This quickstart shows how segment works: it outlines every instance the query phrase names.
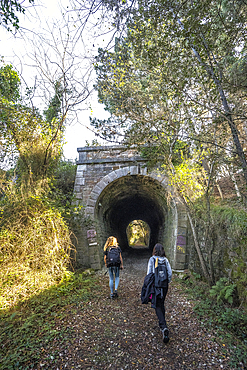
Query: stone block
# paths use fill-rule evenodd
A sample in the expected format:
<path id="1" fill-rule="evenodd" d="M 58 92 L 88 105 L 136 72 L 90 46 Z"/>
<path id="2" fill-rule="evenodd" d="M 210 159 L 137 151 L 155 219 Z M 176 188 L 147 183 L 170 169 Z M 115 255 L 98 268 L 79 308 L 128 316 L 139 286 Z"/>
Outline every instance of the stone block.
<path id="1" fill-rule="evenodd" d="M 94 214 L 94 207 L 88 206 L 87 206 L 85 210 L 86 217 L 87 216 L 93 216 Z"/>
<path id="2" fill-rule="evenodd" d="M 187 214 L 184 212 L 180 213 L 182 212 L 178 212 L 178 223 L 179 227 L 186 227 L 187 223 Z"/>
<path id="3" fill-rule="evenodd" d="M 151 177 L 159 181 L 160 181 L 164 178 L 163 177 L 161 174 L 154 171 L 151 173 Z"/>
<path id="4" fill-rule="evenodd" d="M 117 179 L 117 173 L 116 175 L 115 171 L 112 172 L 108 175 L 111 183 L 113 181 L 116 179 Z"/>
<path id="5" fill-rule="evenodd" d="M 94 207 L 96 202 L 95 201 L 94 199 L 88 199 L 87 204 L 87 206 Z"/>
<path id="6" fill-rule="evenodd" d="M 76 177 L 75 181 L 75 185 L 85 185 L 85 179 L 82 177 Z"/>
<path id="7" fill-rule="evenodd" d="M 92 265 L 91 263 L 91 268 L 93 268 L 95 270 L 101 270 L 101 264 L 99 263 L 93 263 Z"/>
<path id="8" fill-rule="evenodd" d="M 76 179 L 79 178 L 84 178 L 84 172 L 83 171 L 79 172 L 77 171 L 76 175 Z"/>
<path id="9" fill-rule="evenodd" d="M 141 172 L 141 175 L 147 175 L 147 167 L 142 167 L 140 168 Z"/>
<path id="10" fill-rule="evenodd" d="M 98 253 L 98 246 L 96 241 L 94 244 L 93 242 L 90 246 L 89 244 L 89 255 L 92 256 L 97 255 Z"/>
<path id="11" fill-rule="evenodd" d="M 186 245 L 181 245 L 177 244 L 176 249 L 177 253 L 185 254 L 186 252 Z"/>
<path id="12" fill-rule="evenodd" d="M 178 218 L 183 220 L 186 219 L 187 221 L 187 216 L 186 212 L 179 212 L 179 209 L 178 212 Z"/>
<path id="13" fill-rule="evenodd" d="M 176 261 L 173 267 L 174 270 L 183 271 L 185 268 L 185 263 L 184 262 L 180 263 Z"/>
<path id="14" fill-rule="evenodd" d="M 103 179 L 104 182 L 107 186 L 110 182 L 111 184 L 111 179 L 109 175 L 107 174 Z"/>
<path id="15" fill-rule="evenodd" d="M 81 192 L 81 188 L 78 184 L 77 186 L 74 186 L 74 193 L 80 193 Z"/>
<path id="16" fill-rule="evenodd" d="M 93 191 L 96 195 L 97 193 L 97 196 L 99 196 L 103 189 L 102 187 L 97 184 L 93 189 Z"/>
<path id="17" fill-rule="evenodd" d="M 97 185 L 97 189 L 100 189 L 100 193 L 99 191 L 100 194 L 108 184 L 102 179 Z"/>
<path id="18" fill-rule="evenodd" d="M 92 267 L 92 264 L 100 264 L 100 260 L 99 255 L 94 255 L 96 256 L 90 256 L 90 263 Z"/>
<path id="19" fill-rule="evenodd" d="M 115 171 L 117 175 L 118 178 L 122 177 L 127 175 L 129 171 L 127 167 L 127 170 L 126 168 L 122 168 L 120 169 Z"/>
<path id="20" fill-rule="evenodd" d="M 187 220 L 179 219 L 178 217 L 178 226 L 181 227 L 186 228 L 187 226 Z"/>
<path id="21" fill-rule="evenodd" d="M 176 263 L 182 263 L 180 264 L 185 263 L 186 258 L 186 254 L 184 253 L 177 253 L 176 256 Z"/>
<path id="22" fill-rule="evenodd" d="M 86 167 L 88 166 L 85 165 L 77 165 L 77 173 L 83 172 L 86 171 Z"/>
<path id="23" fill-rule="evenodd" d="M 186 236 L 187 230 L 187 229 L 182 227 L 178 227 L 177 233 L 178 237 L 179 235 L 184 236 Z"/>
<path id="24" fill-rule="evenodd" d="M 177 245 L 186 245 L 186 237 L 181 235 L 178 235 L 177 238 Z"/>
<path id="25" fill-rule="evenodd" d="M 131 166 L 129 167 L 130 171 L 130 174 L 133 175 L 137 175 L 138 173 L 138 166 Z"/>

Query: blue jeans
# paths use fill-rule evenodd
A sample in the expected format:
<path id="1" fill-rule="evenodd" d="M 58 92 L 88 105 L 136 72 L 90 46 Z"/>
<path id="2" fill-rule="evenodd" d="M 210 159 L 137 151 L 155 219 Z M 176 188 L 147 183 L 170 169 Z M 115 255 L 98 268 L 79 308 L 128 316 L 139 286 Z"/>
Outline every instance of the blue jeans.
<path id="1" fill-rule="evenodd" d="M 108 268 L 109 276 L 109 285 L 111 293 L 112 294 L 113 294 L 114 284 L 114 274 L 115 276 L 115 290 L 119 289 L 118 288 L 119 282 L 119 274 L 120 268 L 116 266 L 113 266 Z"/>

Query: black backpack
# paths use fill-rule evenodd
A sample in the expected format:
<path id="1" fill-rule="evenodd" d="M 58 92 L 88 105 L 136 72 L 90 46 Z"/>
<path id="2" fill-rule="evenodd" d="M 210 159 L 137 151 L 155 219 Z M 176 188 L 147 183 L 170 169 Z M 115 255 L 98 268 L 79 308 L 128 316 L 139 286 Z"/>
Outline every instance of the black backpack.
<path id="1" fill-rule="evenodd" d="M 167 271 L 166 262 L 162 263 L 158 260 L 158 265 L 159 266 L 155 267 L 155 287 L 158 288 L 167 288 L 168 284 L 168 276 Z M 155 260 L 154 263 L 156 262 Z"/>
<path id="2" fill-rule="evenodd" d="M 110 249 L 109 250 L 107 254 L 107 267 L 112 267 L 117 266 L 119 267 L 121 263 L 120 256 L 120 248 L 114 248 L 114 247 Z"/>

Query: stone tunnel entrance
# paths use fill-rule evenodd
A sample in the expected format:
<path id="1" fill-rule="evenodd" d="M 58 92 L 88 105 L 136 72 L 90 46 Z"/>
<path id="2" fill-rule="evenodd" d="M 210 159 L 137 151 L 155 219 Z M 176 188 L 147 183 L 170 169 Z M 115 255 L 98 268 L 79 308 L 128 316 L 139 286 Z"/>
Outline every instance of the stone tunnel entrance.
<path id="1" fill-rule="evenodd" d="M 154 245 L 158 242 L 165 244 L 165 236 L 167 233 L 167 206 L 166 201 L 167 195 L 163 187 L 153 179 L 145 176 L 136 175 L 122 177 L 114 181 L 105 188 L 100 195 L 96 204 L 95 214 L 101 229 L 101 234 L 104 240 L 110 235 L 116 236 L 122 249 L 127 250 L 131 248 L 128 241 L 127 234 L 127 227 L 131 221 L 139 219 L 146 222 L 150 228 L 149 249 L 152 250 Z"/>
<path id="2" fill-rule="evenodd" d="M 187 216 L 184 207 L 168 185 L 168 180 L 166 176 L 158 171 L 149 172 L 145 164 L 145 159 L 141 157 L 135 149 L 127 149 L 118 145 L 117 147 L 88 147 L 78 148 L 79 156 L 74 192 L 77 204 L 83 206 L 84 214 L 84 221 L 77 233 L 77 263 L 84 267 L 91 267 L 95 269 L 100 269 L 103 263 L 103 247 L 107 238 L 112 235 L 117 237 L 122 250 L 126 252 L 132 250 L 127 235 L 127 227 L 133 220 L 141 220 L 147 224 L 150 230 L 148 247 L 150 253 L 157 242 L 163 244 L 173 269 L 182 270 L 186 269 L 187 243 Z M 142 252 L 138 248 L 135 253 Z"/>

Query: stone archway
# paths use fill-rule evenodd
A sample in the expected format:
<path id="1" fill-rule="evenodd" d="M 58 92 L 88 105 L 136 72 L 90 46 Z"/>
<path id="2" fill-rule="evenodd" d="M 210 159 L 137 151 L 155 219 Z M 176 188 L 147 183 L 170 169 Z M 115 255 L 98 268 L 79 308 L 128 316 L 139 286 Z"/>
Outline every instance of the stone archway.
<path id="1" fill-rule="evenodd" d="M 145 166 L 145 160 L 139 156 L 134 150 L 126 151 L 119 147 L 99 147 L 95 148 L 79 148 L 79 159 L 75 187 L 75 197 L 84 204 L 85 215 L 92 222 L 82 227 L 78 245 L 78 258 L 84 265 L 88 265 L 96 269 L 100 268 L 103 260 L 102 248 L 108 236 L 113 235 L 117 237 L 123 250 L 129 249 L 126 232 L 126 228 L 131 220 L 140 219 L 146 222 L 150 228 L 150 250 L 157 241 L 164 245 L 173 269 L 183 271 L 186 267 L 186 252 L 187 220 L 185 208 L 176 197 L 170 195 L 172 191 L 168 186 L 168 178 L 155 172 L 149 172 Z"/>
<path id="2" fill-rule="evenodd" d="M 141 219 L 149 225 L 150 229 L 150 242 L 149 247 L 151 251 L 154 245 L 158 242 L 163 244 L 172 266 L 175 270 L 182 270 L 185 268 L 186 250 L 186 241 L 187 219 L 183 205 L 176 199 L 170 197 L 170 205 L 167 204 L 168 192 L 168 179 L 153 173 L 140 175 L 135 173 L 136 167 L 125 167 L 110 173 L 101 180 L 93 189 L 88 200 L 86 210 L 86 214 L 91 216 L 96 222 L 97 238 L 99 245 L 103 245 L 108 236 L 112 235 L 116 236 L 122 249 L 125 250 L 129 248 L 126 232 L 127 225 L 134 219 Z"/>

